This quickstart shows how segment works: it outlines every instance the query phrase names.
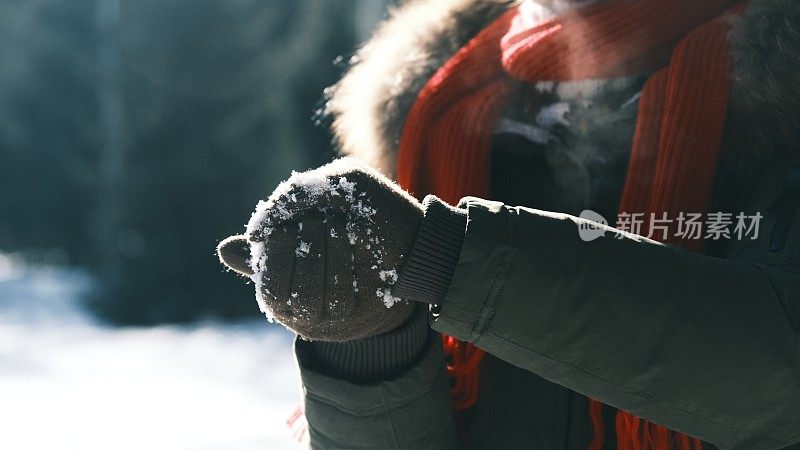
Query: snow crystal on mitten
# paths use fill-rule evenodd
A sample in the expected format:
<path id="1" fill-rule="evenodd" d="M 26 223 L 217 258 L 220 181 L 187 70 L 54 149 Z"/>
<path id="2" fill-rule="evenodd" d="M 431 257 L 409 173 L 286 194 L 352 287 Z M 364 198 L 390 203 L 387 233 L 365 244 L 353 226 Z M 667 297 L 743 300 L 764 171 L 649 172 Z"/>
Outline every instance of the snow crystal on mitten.
<path id="1" fill-rule="evenodd" d="M 320 168 L 302 173 L 294 172 L 290 178 L 279 185 L 268 199 L 259 203 L 247 226 L 247 238 L 250 248 L 249 267 L 260 308 L 270 319 L 274 318 L 306 339 L 332 341 L 359 339 L 389 331 L 403 323 L 413 313 L 413 305 L 392 295 L 391 287 L 397 280 L 405 255 L 409 252 L 423 215 L 421 204 L 384 176 L 350 158 L 343 158 Z"/>

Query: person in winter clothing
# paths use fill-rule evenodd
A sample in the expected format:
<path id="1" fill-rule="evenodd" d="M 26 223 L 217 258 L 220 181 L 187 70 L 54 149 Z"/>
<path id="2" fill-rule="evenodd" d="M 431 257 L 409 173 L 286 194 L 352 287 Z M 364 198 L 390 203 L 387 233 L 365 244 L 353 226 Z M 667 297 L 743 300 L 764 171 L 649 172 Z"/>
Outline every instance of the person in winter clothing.
<path id="1" fill-rule="evenodd" d="M 354 66 L 333 90 L 330 107 L 341 148 L 382 171 L 347 158 L 291 178 L 257 207 L 244 235 L 229 237 L 217 248 L 223 263 L 254 280 L 260 308 L 300 335 L 295 346 L 302 377 L 311 444 L 320 448 L 800 448 L 800 173 L 797 148 L 800 114 L 800 9 L 792 0 L 708 1 L 533 1 L 419 0 L 397 10 L 356 57 Z M 581 217 L 617 217 L 620 231 Z M 698 216 L 713 219 L 691 229 Z"/>

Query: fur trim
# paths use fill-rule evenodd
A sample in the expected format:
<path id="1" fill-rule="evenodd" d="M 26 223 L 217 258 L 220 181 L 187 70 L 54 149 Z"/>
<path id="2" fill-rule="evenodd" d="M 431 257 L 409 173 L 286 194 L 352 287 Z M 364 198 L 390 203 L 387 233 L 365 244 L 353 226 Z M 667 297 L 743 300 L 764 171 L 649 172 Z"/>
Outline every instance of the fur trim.
<path id="1" fill-rule="evenodd" d="M 343 79 L 330 90 L 326 112 L 334 115 L 333 130 L 342 153 L 359 157 L 391 177 L 395 174 L 396 153 L 405 118 L 418 94 L 433 74 L 477 33 L 514 3 L 510 0 L 415 0 L 390 13 L 390 18 L 380 25 L 372 38 L 351 60 L 352 66 Z"/>
<path id="2" fill-rule="evenodd" d="M 731 33 L 732 53 L 734 68 L 734 83 L 727 129 L 727 148 L 734 149 L 735 154 L 728 158 L 732 170 L 736 172 L 747 172 L 755 168 L 761 168 L 766 160 L 777 158 L 787 159 L 798 155 L 797 137 L 800 130 L 800 78 L 797 74 L 797 69 L 800 65 L 800 8 L 795 0 L 752 0 L 745 16 L 737 20 Z"/>
<path id="3" fill-rule="evenodd" d="M 514 0 L 414 0 L 395 11 L 377 30 L 374 36 L 351 60 L 352 66 L 342 80 L 330 90 L 326 111 L 334 116 L 333 130 L 342 153 L 356 156 L 392 177 L 395 173 L 396 153 L 405 118 L 420 90 L 434 73 L 478 32 L 505 11 L 519 3 Z M 725 140 L 725 165 L 738 174 L 762 167 L 765 159 L 800 155 L 795 139 L 800 133 L 800 78 L 795 73 L 800 64 L 800 11 L 795 0 L 751 0 L 747 14 L 735 21 L 731 34 L 734 81 Z M 554 0 L 538 0 L 548 5 Z"/>

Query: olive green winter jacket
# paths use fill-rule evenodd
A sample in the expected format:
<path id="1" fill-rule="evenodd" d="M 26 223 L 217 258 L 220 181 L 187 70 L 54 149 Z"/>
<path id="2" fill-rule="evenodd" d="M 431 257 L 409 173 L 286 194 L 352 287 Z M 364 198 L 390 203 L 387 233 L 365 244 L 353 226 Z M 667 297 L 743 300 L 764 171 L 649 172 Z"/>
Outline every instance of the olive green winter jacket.
<path id="1" fill-rule="evenodd" d="M 431 330 L 473 343 L 489 353 L 482 363 L 478 402 L 465 416 L 466 437 L 459 443 L 451 406 L 441 344 L 433 331 L 425 350 L 412 367 L 393 379 L 367 384 L 354 384 L 313 369 L 297 342 L 312 448 L 483 448 L 586 449 L 591 437 L 586 396 L 703 440 L 708 448 L 765 449 L 783 448 L 800 442 L 800 221 L 795 197 L 800 198 L 797 181 L 783 166 L 765 174 L 748 202 L 746 211 L 763 214 L 757 239 L 732 240 L 726 259 L 700 255 L 634 235 L 617 236 L 612 229 L 599 238 L 588 242 L 579 238 L 577 217 L 466 197 L 458 206 L 467 217 L 462 247 L 437 315 L 431 317 Z M 427 207 L 443 208 L 438 200 L 428 198 Z"/>

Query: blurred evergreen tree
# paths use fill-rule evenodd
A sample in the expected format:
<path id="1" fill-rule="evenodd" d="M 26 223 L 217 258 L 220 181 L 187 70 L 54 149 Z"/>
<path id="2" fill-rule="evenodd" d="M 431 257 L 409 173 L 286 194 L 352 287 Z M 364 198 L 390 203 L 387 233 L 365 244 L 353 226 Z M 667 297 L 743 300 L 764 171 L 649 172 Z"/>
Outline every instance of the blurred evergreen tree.
<path id="1" fill-rule="evenodd" d="M 63 248 L 75 262 L 86 263 L 96 261 L 90 234 L 85 226 L 90 217 L 97 193 L 96 176 L 96 163 L 99 151 L 98 104 L 95 97 L 96 73 L 95 60 L 97 36 L 94 19 L 95 3 L 52 0 L 0 1 L 0 140 L 0 250 Z"/>
<path id="2" fill-rule="evenodd" d="M 103 270 L 106 289 L 92 302 L 96 310 L 113 322 L 136 323 L 188 320 L 208 315 L 230 318 L 257 312 L 252 299 L 252 288 L 231 276 L 223 276 L 212 251 L 220 238 L 239 231 L 258 199 L 266 195 L 290 170 L 317 165 L 330 146 L 330 138 L 324 130 L 315 129 L 310 117 L 324 87 L 337 79 L 339 73 L 330 61 L 353 46 L 352 10 L 348 12 L 347 2 L 311 0 L 287 2 L 200 0 L 140 0 L 122 2 L 119 9 L 118 46 L 121 56 L 117 82 L 123 96 L 122 127 L 112 127 L 123 134 L 107 141 L 121 143 L 119 162 L 112 154 L 107 169 L 110 175 L 98 213 L 100 245 L 104 250 Z"/>
<path id="3" fill-rule="evenodd" d="M 96 268 L 102 288 L 89 301 L 94 311 L 114 323 L 133 324 L 191 320 L 210 316 L 232 318 L 258 313 L 251 287 L 222 272 L 213 251 L 220 238 L 240 231 L 258 199 L 267 195 L 289 172 L 318 165 L 332 156 L 329 131 L 311 122 L 324 88 L 338 79 L 341 69 L 331 62 L 339 55 L 349 56 L 363 37 L 365 0 L 170 0 L 22 0 L 0 2 L 0 126 L 0 176 L 3 194 L 0 198 L 0 250 L 64 247 L 73 262 Z M 373 8 L 382 8 L 385 2 L 375 2 Z"/>

